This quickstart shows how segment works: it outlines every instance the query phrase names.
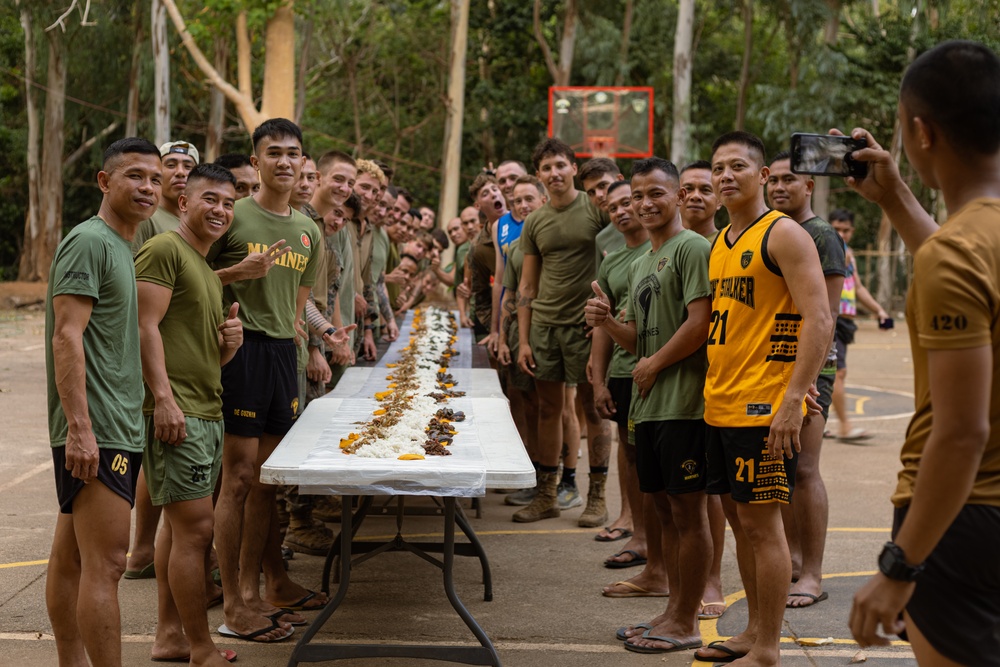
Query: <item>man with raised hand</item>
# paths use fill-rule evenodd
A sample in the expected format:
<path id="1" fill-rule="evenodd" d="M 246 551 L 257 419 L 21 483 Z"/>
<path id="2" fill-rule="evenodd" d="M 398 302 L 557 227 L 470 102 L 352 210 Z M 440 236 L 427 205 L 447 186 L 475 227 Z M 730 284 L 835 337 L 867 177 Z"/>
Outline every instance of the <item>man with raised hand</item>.
<path id="1" fill-rule="evenodd" d="M 177 230 L 157 235 L 143 246 L 136 257 L 139 328 L 146 394 L 144 406 L 146 442 L 143 468 L 153 505 L 164 508 L 164 521 L 156 547 L 158 606 L 158 620 L 151 655 L 153 661 L 189 659 L 190 664 L 221 667 L 236 656 L 231 650 L 221 656 L 209 634 L 205 604 L 206 552 L 212 541 L 214 517 L 212 498 L 222 463 L 223 429 L 221 367 L 229 361 L 242 343 L 242 325 L 238 317 L 239 303 L 233 303 L 225 315 L 221 282 L 204 259 L 210 248 L 231 226 L 235 197 L 235 178 L 223 166 L 199 165 L 188 174 L 187 187 L 178 200 L 180 219 Z"/>
<path id="2" fill-rule="evenodd" d="M 631 172 L 632 211 L 649 235 L 650 249 L 629 265 L 625 322 L 617 320 L 618 303 L 613 304 L 596 281 L 592 287 L 597 298 L 589 300 L 585 309 L 588 323 L 604 329 L 618 344 L 638 358 L 631 372 L 633 382 L 628 424 L 635 443 L 636 466 L 641 491 L 652 496 L 665 541 L 670 600 L 664 613 L 643 625 L 647 631 L 627 637 L 624 648 L 638 653 L 664 653 L 702 647 L 698 618 L 710 561 L 704 557 L 711 544 L 706 505 L 706 432 L 704 420 L 705 349 L 711 310 L 708 258 L 711 245 L 700 235 L 684 228 L 676 212 L 679 199 L 679 175 L 675 166 L 660 157 L 636 161 Z"/>
<path id="3" fill-rule="evenodd" d="M 317 609 L 326 604 L 325 595 L 306 590 L 289 579 L 281 560 L 274 487 L 260 482 L 260 467 L 294 423 L 298 401 L 295 339 L 305 335 L 297 323 L 318 270 L 314 255 L 320 250 L 321 234 L 315 223 L 288 204 L 302 168 L 302 135 L 297 125 L 285 119 L 270 119 L 253 131 L 254 164 L 261 176 L 261 191 L 236 203 L 233 224 L 213 250 L 227 303 L 240 302 L 245 341 L 231 362 L 223 368 L 223 412 L 226 424 L 223 481 L 216 512 L 216 543 L 225 598 L 222 635 L 255 641 L 272 641 L 290 635 L 286 624 L 278 620 L 278 609 Z M 248 281 L 238 277 L 240 265 L 249 252 L 270 253 L 284 241 L 288 253 L 281 255 L 263 278 Z M 266 581 L 264 602 L 258 586 L 262 559 Z"/>
<path id="4" fill-rule="evenodd" d="M 800 439 L 802 447 L 796 468 L 795 501 L 782 509 L 792 559 L 793 581 L 786 604 L 790 608 L 810 606 L 827 598 L 822 588 L 822 564 L 828 523 L 829 505 L 825 485 L 820 474 L 819 459 L 835 381 L 837 352 L 831 335 L 826 362 L 814 382 L 819 393 L 817 400 L 822 410 L 822 418 L 813 419 L 803 426 Z M 809 176 L 792 173 L 789 152 L 781 151 L 772 158 L 766 189 L 771 206 L 799 223 L 809 234 L 817 248 L 824 276 L 831 316 L 835 320 L 839 312 L 841 293 L 847 270 L 843 241 L 826 221 L 815 215 L 811 207 L 811 201 L 814 182 Z"/>
<path id="5" fill-rule="evenodd" d="M 163 186 L 160 204 L 156 212 L 149 218 L 141 223 L 131 243 L 135 254 L 147 240 L 157 234 L 176 229 L 179 224 L 179 209 L 178 198 L 185 190 L 188 174 L 199 162 L 199 151 L 188 141 L 171 141 L 160 146 L 161 161 L 163 173 Z"/>
<path id="6" fill-rule="evenodd" d="M 864 179 L 848 178 L 848 184 L 882 208 L 914 257 L 914 278 L 909 290 L 906 314 L 914 360 L 915 408 L 901 453 L 903 465 L 892 500 L 895 510 L 892 538 L 878 559 L 879 571 L 855 596 L 849 624 L 854 638 L 863 646 L 889 644 L 888 634 L 906 634 L 920 665 L 1000 665 L 1000 471 L 1000 389 L 998 372 L 1000 248 L 1000 58 L 983 44 L 950 40 L 922 54 L 909 66 L 902 80 L 898 113 L 904 151 L 926 188 L 941 190 L 949 215 L 939 229 L 900 177 L 895 161 L 866 130 L 854 129 L 853 138 L 867 140 L 868 148 L 853 152 L 856 159 L 869 163 Z"/>
<path id="7" fill-rule="evenodd" d="M 713 186 L 731 221 L 714 242 L 708 266 L 714 301 L 708 343 L 709 367 L 705 385 L 705 420 L 708 425 L 708 493 L 720 494 L 736 539 L 738 563 L 748 602 L 748 626 L 736 636 L 698 651 L 699 659 L 716 660 L 748 655 L 736 665 L 777 665 L 780 661 L 779 640 L 791 570 L 790 556 L 784 534 L 780 506 L 791 501 L 807 392 L 824 363 L 834 325 L 816 247 L 808 233 L 793 220 L 767 207 L 763 188 L 769 173 L 765 163 L 763 142 L 751 133 L 736 131 L 722 135 L 714 142 L 711 161 Z"/>
<path id="8" fill-rule="evenodd" d="M 537 145 L 532 157 L 538 176 L 549 194 L 549 201 L 527 217 L 520 243 L 524 258 L 518 304 L 519 336 L 518 364 L 521 370 L 535 378 L 539 402 L 539 424 L 540 460 L 537 495 L 530 505 L 514 514 L 514 521 L 527 522 L 561 516 L 557 502 L 558 468 L 563 440 L 562 412 L 566 384 L 576 384 L 585 408 L 590 466 L 590 483 L 586 508 L 578 520 L 579 526 L 590 527 L 601 526 L 608 516 L 604 497 L 610 451 L 610 436 L 606 425 L 594 407 L 593 392 L 585 374 L 591 346 L 581 318 L 596 270 L 595 236 L 608 222 L 607 215 L 591 203 L 586 194 L 577 190 L 573 180 L 577 171 L 574 151 L 562 141 L 550 138 Z"/>
<path id="9" fill-rule="evenodd" d="M 49 427 L 59 511 L 48 565 L 45 594 L 60 667 L 75 667 L 90 664 L 106 667 L 121 667 L 121 629 L 118 585 L 124 571 L 129 540 L 130 514 L 142 457 L 142 383 L 135 276 L 130 244 L 139 224 L 155 212 L 161 195 L 162 169 L 158 148 L 142 138 L 125 138 L 108 146 L 96 181 L 104 197 L 97 215 L 75 226 L 59 244 L 51 265 L 48 282 L 45 337 Z"/>

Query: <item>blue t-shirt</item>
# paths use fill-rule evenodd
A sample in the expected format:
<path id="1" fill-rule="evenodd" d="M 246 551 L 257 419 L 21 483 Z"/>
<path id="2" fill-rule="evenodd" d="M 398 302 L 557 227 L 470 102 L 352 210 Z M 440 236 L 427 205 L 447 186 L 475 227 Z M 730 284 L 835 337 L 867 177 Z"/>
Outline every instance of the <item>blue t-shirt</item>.
<path id="1" fill-rule="evenodd" d="M 510 245 L 520 237 L 524 225 L 524 221 L 518 221 L 514 219 L 512 212 L 508 212 L 498 220 L 498 240 L 500 249 L 505 262 L 508 255 Z"/>

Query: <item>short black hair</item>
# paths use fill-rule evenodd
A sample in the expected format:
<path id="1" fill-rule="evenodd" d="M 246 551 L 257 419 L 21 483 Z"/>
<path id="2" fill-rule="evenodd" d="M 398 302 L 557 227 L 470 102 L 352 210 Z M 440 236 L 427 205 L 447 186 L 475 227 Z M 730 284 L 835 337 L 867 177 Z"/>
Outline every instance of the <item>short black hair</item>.
<path id="1" fill-rule="evenodd" d="M 442 230 L 438 228 L 434 228 L 429 232 L 436 242 L 440 245 L 442 250 L 446 249 L 450 246 L 449 241 L 447 234 Z"/>
<path id="2" fill-rule="evenodd" d="M 754 134 L 740 130 L 726 133 L 718 137 L 713 144 L 711 152 L 713 159 L 716 152 L 723 146 L 731 144 L 738 144 L 750 149 L 750 151 L 759 166 L 763 167 L 766 154 L 766 149 L 762 140 Z"/>
<path id="3" fill-rule="evenodd" d="M 108 146 L 105 151 L 103 157 L 103 169 L 106 171 L 113 171 L 122 156 L 128 154 L 154 155 L 159 159 L 160 155 L 159 149 L 151 142 L 144 138 L 136 137 L 129 137 L 117 140 Z"/>
<path id="4" fill-rule="evenodd" d="M 353 213 L 351 220 L 355 219 L 361 207 L 360 200 L 353 190 L 345 200 L 343 206 L 350 209 Z"/>
<path id="5" fill-rule="evenodd" d="M 197 180 L 206 180 L 215 183 L 229 183 L 235 188 L 237 183 L 236 179 L 230 170 L 220 165 L 212 163 L 197 164 L 189 173 L 187 179 L 187 183 L 189 184 Z"/>
<path id="6" fill-rule="evenodd" d="M 288 137 L 296 138 L 301 148 L 303 145 L 303 136 L 301 130 L 297 124 L 285 118 L 274 118 L 265 121 L 254 130 L 252 140 L 255 153 L 261 141 L 266 138 L 277 139 Z"/>
<path id="7" fill-rule="evenodd" d="M 682 174 L 689 170 L 701 169 L 711 171 L 711 163 L 706 160 L 696 160 L 685 165 L 681 168 L 679 173 Z"/>
<path id="8" fill-rule="evenodd" d="M 852 227 L 854 226 L 854 214 L 851 210 L 844 208 L 837 208 L 829 214 L 829 218 L 830 222 L 839 220 L 849 222 Z"/>
<path id="9" fill-rule="evenodd" d="M 630 187 L 632 182 L 628 179 L 624 179 L 622 180 L 617 180 L 610 184 L 606 192 L 606 197 L 610 197 L 613 192 L 618 189 L 626 186 Z"/>
<path id="10" fill-rule="evenodd" d="M 227 169 L 231 170 L 248 166 L 252 166 L 250 156 L 242 153 L 229 153 L 217 157 L 213 164 L 218 165 Z"/>
<path id="11" fill-rule="evenodd" d="M 398 196 L 398 190 L 395 186 L 390 183 L 387 187 L 386 192 L 395 200 Z"/>
<path id="12" fill-rule="evenodd" d="M 787 150 L 782 150 L 772 156 L 769 164 L 784 160 L 790 160 L 791 156 L 790 152 Z"/>
<path id="13" fill-rule="evenodd" d="M 410 206 L 412 208 L 414 200 L 413 195 L 406 189 L 401 186 L 398 190 L 398 196 L 402 196 L 404 199 Z"/>
<path id="14" fill-rule="evenodd" d="M 387 164 L 381 160 L 373 159 L 372 161 L 382 170 L 387 180 L 387 181 L 391 182 L 394 174 L 394 170 Z"/>
<path id="15" fill-rule="evenodd" d="M 664 173 L 672 180 L 679 183 L 679 174 L 675 165 L 667 159 L 654 156 L 653 157 L 637 160 L 633 163 L 631 173 L 632 179 L 639 175 L 644 175 L 653 171 L 658 170 Z"/>
<path id="16" fill-rule="evenodd" d="M 991 155 L 1000 150 L 1000 60 L 993 51 L 981 43 L 961 40 L 951 40 L 938 45 L 919 56 L 908 68 L 901 83 L 900 97 L 911 117 L 918 117 L 935 125 L 958 152 Z"/>
<path id="17" fill-rule="evenodd" d="M 535 171 L 539 169 L 541 161 L 547 157 L 560 156 L 566 157 L 571 163 L 575 163 L 575 153 L 569 145 L 562 141 L 554 137 L 550 137 L 537 144 L 532 154 L 532 161 Z"/>

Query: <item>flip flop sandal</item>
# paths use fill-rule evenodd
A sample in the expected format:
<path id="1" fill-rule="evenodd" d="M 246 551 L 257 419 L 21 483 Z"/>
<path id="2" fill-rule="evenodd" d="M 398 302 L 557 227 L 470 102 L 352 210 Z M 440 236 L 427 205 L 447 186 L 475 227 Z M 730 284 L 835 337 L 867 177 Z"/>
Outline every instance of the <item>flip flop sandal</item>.
<path id="1" fill-rule="evenodd" d="M 641 646 L 625 642 L 624 646 L 627 650 L 639 653 L 650 654 L 658 654 L 682 651 L 700 648 L 704 645 L 700 640 L 686 643 L 673 638 L 650 635 L 651 630 L 647 630 L 641 638 L 671 644 L 671 648 L 662 648 Z"/>
<path id="2" fill-rule="evenodd" d="M 698 617 L 699 620 L 713 620 L 721 617 L 727 608 L 725 601 L 714 601 L 708 602 L 702 601 L 701 605 L 702 611 L 699 612 Z M 708 614 L 703 611 L 706 606 L 719 606 L 723 608 L 723 611 L 717 614 Z"/>
<path id="3" fill-rule="evenodd" d="M 723 657 L 702 657 L 696 652 L 694 657 L 696 661 L 709 662 L 716 664 L 729 663 L 747 655 L 734 650 L 724 645 L 723 639 L 711 642 L 706 648 L 715 650 L 727 654 Z"/>
<path id="4" fill-rule="evenodd" d="M 301 611 L 317 611 L 323 609 L 327 603 L 325 602 L 319 605 L 307 606 L 307 603 L 315 598 L 318 594 L 314 591 L 309 591 L 304 597 L 290 605 L 282 605 L 269 602 L 275 606 L 288 611 L 298 612 Z"/>
<path id="5" fill-rule="evenodd" d="M 663 593 L 649 590 L 628 581 L 618 581 L 612 586 L 623 586 L 631 590 L 624 593 L 614 593 L 603 592 L 602 595 L 609 598 L 623 598 L 646 597 L 669 597 L 669 592 Z"/>
<path id="6" fill-rule="evenodd" d="M 126 570 L 123 575 L 125 579 L 133 580 L 146 579 L 155 579 L 155 563 L 149 563 L 148 565 L 138 570 Z"/>
<path id="7" fill-rule="evenodd" d="M 611 569 L 622 569 L 645 565 L 647 562 L 647 558 L 642 556 L 637 552 L 631 549 L 620 551 L 610 558 L 614 558 L 626 554 L 632 554 L 632 559 L 628 561 L 623 561 L 605 560 L 604 567 Z"/>
<path id="8" fill-rule="evenodd" d="M 190 656 L 183 656 L 185 657 L 163 658 L 149 658 L 153 662 L 176 663 L 184 663 L 186 664 L 190 662 Z M 230 649 L 220 649 L 220 654 L 223 659 L 230 663 L 236 662 L 238 656 L 236 652 Z"/>
<path id="9" fill-rule="evenodd" d="M 786 603 L 786 608 L 797 609 L 810 607 L 829 598 L 828 593 L 824 591 L 819 596 L 807 593 L 788 593 L 788 597 L 798 597 L 807 598 L 811 600 L 808 604 L 793 606 Z"/>
<path id="10" fill-rule="evenodd" d="M 263 640 L 258 642 L 256 638 L 280 628 L 277 622 L 272 620 L 271 626 L 244 635 L 236 632 L 230 629 L 224 624 L 219 626 L 217 630 L 220 636 L 233 639 L 259 643 L 276 643 L 286 640 L 294 634 L 294 628 L 290 628 L 286 634 L 280 638 L 268 640 Z"/>
<path id="11" fill-rule="evenodd" d="M 631 530 L 620 528 L 612 528 L 609 526 L 604 528 L 604 531 L 608 533 L 618 533 L 617 537 L 610 537 L 599 534 L 594 536 L 594 540 L 600 542 L 611 542 L 629 538 L 634 534 Z"/>
<path id="12" fill-rule="evenodd" d="M 619 628 L 616 632 L 616 638 L 620 641 L 627 641 L 630 637 L 624 634 L 626 630 L 630 627 L 634 629 L 641 628 L 647 631 L 653 628 L 652 624 L 648 623 L 640 623 L 630 626 L 623 626 Z"/>

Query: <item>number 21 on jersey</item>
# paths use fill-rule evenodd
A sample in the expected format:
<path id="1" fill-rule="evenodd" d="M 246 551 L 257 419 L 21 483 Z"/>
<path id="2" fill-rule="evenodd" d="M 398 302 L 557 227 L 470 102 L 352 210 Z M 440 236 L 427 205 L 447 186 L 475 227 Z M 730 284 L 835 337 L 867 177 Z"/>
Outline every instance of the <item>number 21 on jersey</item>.
<path id="1" fill-rule="evenodd" d="M 726 342 L 726 327 L 729 311 L 722 311 L 716 310 L 711 313 L 710 324 L 711 327 L 708 339 L 708 345 L 713 345 L 718 344 L 723 346 Z"/>

